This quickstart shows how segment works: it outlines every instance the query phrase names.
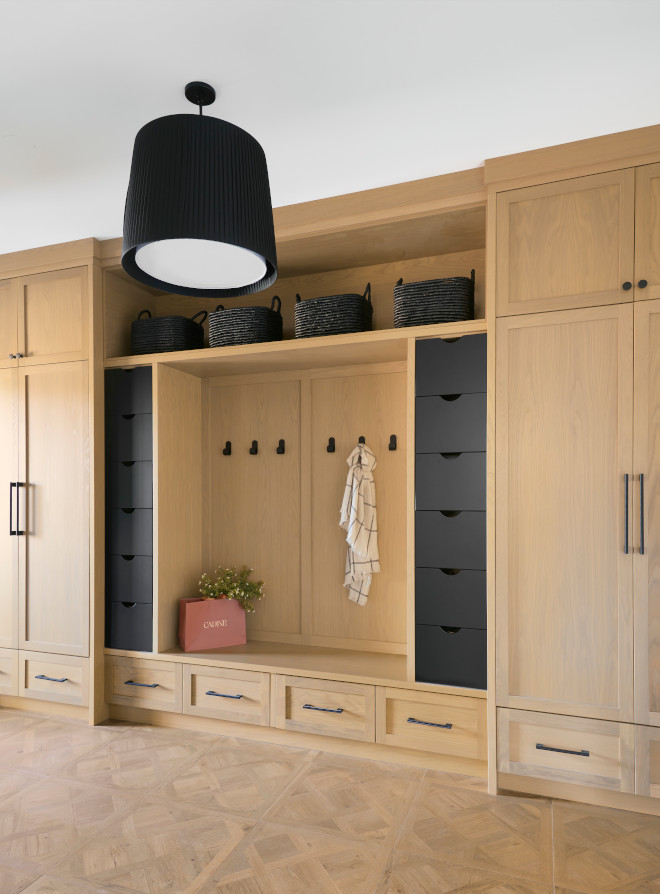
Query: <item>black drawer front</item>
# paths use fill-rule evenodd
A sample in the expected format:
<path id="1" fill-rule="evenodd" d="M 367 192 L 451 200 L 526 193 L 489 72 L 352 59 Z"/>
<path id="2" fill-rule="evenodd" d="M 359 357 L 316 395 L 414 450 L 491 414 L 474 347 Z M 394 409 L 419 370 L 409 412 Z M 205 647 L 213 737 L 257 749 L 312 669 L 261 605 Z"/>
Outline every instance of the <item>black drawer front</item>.
<path id="1" fill-rule="evenodd" d="M 416 510 L 461 510 L 486 511 L 486 452 L 481 453 L 441 454 L 421 454 L 416 456 Z"/>
<path id="2" fill-rule="evenodd" d="M 153 467 L 152 462 L 123 462 L 109 461 L 106 465 L 106 507 L 111 508 L 153 508 Z"/>
<path id="3" fill-rule="evenodd" d="M 153 457 L 152 426 L 152 414 L 136 414 L 134 415 L 123 415 L 107 416 L 106 421 L 106 460 L 123 462 L 136 461 L 151 461 Z"/>
<path id="4" fill-rule="evenodd" d="M 118 602 L 106 602 L 106 647 L 111 648 L 150 652 L 152 650 L 153 608 L 151 604 L 142 603 Z"/>
<path id="5" fill-rule="evenodd" d="M 152 372 L 151 367 L 143 367 L 130 370 L 107 370 L 105 374 L 105 409 L 106 415 L 152 414 Z"/>
<path id="6" fill-rule="evenodd" d="M 486 570 L 486 512 L 464 511 L 448 516 L 439 511 L 416 511 L 416 567 L 453 568 Z"/>
<path id="7" fill-rule="evenodd" d="M 486 334 L 464 336 L 454 341 L 447 341 L 440 339 L 426 339 L 416 341 L 416 396 L 441 395 L 486 392 Z"/>
<path id="8" fill-rule="evenodd" d="M 153 558 L 148 555 L 107 555 L 106 560 L 106 600 L 148 603 L 153 603 Z"/>
<path id="9" fill-rule="evenodd" d="M 454 452 L 477 452 L 486 450 L 486 438 L 487 406 L 485 393 L 460 394 L 456 399 L 448 399 L 438 396 L 417 397 L 416 402 L 416 440 L 415 449 L 417 453 Z"/>
<path id="10" fill-rule="evenodd" d="M 483 689 L 487 689 L 487 639 L 485 630 L 465 628 L 460 629 L 456 632 L 445 631 L 441 626 L 418 625 L 416 627 L 416 681 Z"/>
<path id="11" fill-rule="evenodd" d="M 439 625 L 485 629 L 487 625 L 486 571 L 446 569 L 420 568 L 416 570 L 415 601 L 415 615 L 417 624 L 432 625 Z"/>
<path id="12" fill-rule="evenodd" d="M 151 556 L 153 552 L 153 514 L 151 509 L 136 509 L 128 512 L 121 509 L 114 509 L 106 511 L 106 552 L 113 554 Z"/>

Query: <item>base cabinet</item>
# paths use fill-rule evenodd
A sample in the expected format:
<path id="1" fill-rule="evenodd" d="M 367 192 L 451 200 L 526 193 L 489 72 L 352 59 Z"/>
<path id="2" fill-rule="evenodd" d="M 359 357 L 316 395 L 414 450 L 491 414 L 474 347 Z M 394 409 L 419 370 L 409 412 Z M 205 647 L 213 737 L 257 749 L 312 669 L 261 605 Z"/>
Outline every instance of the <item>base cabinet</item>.
<path id="1" fill-rule="evenodd" d="M 637 725 L 635 729 L 635 792 L 640 795 L 655 798 L 660 798 L 660 728 Z"/>
<path id="2" fill-rule="evenodd" d="M 19 683 L 18 692 L 20 696 L 42 700 L 82 706 L 87 706 L 89 702 L 89 659 L 56 654 L 21 651 L 18 654 L 19 672 Z"/>

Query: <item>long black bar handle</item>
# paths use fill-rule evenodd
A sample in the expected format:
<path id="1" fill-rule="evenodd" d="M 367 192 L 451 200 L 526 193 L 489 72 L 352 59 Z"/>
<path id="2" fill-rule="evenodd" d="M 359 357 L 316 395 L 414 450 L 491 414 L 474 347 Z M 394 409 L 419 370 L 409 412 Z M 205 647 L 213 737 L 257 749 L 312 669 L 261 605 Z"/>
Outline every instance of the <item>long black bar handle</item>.
<path id="1" fill-rule="evenodd" d="M 538 750 L 548 751 L 579 756 L 584 756 L 589 757 L 591 753 L 587 750 L 574 750 L 566 749 L 555 747 L 547 746 L 537 742 L 536 747 L 537 751 Z"/>
<path id="2" fill-rule="evenodd" d="M 13 491 L 14 487 L 18 487 L 16 482 L 10 482 L 10 490 L 9 513 L 9 532 L 10 536 L 16 536 L 17 531 L 13 529 Z"/>
<path id="3" fill-rule="evenodd" d="M 412 717 L 409 717 L 406 722 L 410 723 L 424 725 L 434 727 L 446 729 L 452 729 L 452 723 L 443 724 L 430 722 L 416 719 Z"/>
<path id="4" fill-rule="evenodd" d="M 52 682 L 56 682 L 60 683 L 67 682 L 68 678 L 52 678 L 42 674 L 35 676 L 35 679 L 44 680 Z"/>
<path id="5" fill-rule="evenodd" d="M 645 541 L 644 518 L 644 475 L 640 473 L 640 554 L 644 556 L 645 550 Z"/>
<path id="6" fill-rule="evenodd" d="M 138 686 L 148 688 L 154 688 L 158 687 L 158 683 L 147 684 L 133 681 L 134 680 L 128 680 L 130 681 L 125 681 L 124 685 Z"/>
<path id="7" fill-rule="evenodd" d="M 339 708 L 333 709 L 313 706 L 309 704 L 306 704 L 302 706 L 304 710 L 305 709 L 313 710 L 332 713 L 343 713 L 344 708 Z"/>
<path id="8" fill-rule="evenodd" d="M 241 694 L 234 694 L 236 695 L 219 693 L 211 690 L 206 691 L 206 695 L 226 698 L 233 699 L 242 699 L 244 696 Z"/>
<path id="9" fill-rule="evenodd" d="M 20 498 L 19 489 L 26 486 L 24 482 L 17 482 L 16 485 L 17 489 L 16 493 L 17 497 L 16 518 L 16 535 L 21 536 L 26 534 L 26 532 L 20 529 Z"/>
<path id="10" fill-rule="evenodd" d="M 625 526 L 625 544 L 624 551 L 626 555 L 629 554 L 629 475 L 625 473 L 625 508 L 624 512 Z"/>

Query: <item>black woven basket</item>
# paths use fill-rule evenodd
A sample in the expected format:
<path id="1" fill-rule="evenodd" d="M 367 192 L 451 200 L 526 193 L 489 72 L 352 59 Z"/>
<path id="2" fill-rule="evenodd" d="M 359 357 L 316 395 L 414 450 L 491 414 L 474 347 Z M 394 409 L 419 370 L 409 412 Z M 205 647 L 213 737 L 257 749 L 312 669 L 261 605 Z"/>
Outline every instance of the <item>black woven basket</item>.
<path id="1" fill-rule="evenodd" d="M 150 311 L 146 309 L 140 312 L 137 319 L 131 324 L 131 349 L 133 354 L 145 354 L 204 348 L 204 334 L 203 323 L 207 316 L 207 311 L 201 311 L 191 318 L 180 316 L 174 316 L 152 317 Z M 143 314 L 148 314 L 147 318 L 143 320 Z M 201 320 L 196 322 L 201 315 Z"/>
<path id="2" fill-rule="evenodd" d="M 274 296 L 270 308 L 261 306 L 250 306 L 225 309 L 221 304 L 209 316 L 209 346 L 215 347 L 277 341 L 283 339 L 283 328 L 281 312 L 281 302 L 279 296 Z"/>
<path id="3" fill-rule="evenodd" d="M 352 333 L 371 330 L 373 310 L 371 300 L 371 286 L 368 282 L 364 294 L 347 294 L 328 296 L 302 301 L 300 295 L 296 294 L 295 317 L 295 337 L 298 338 Z"/>
<path id="4" fill-rule="evenodd" d="M 459 276 L 404 284 L 401 278 L 394 287 L 394 327 L 401 327 L 467 320 L 474 318 L 474 294 L 475 272 L 473 268 L 470 277 Z"/>

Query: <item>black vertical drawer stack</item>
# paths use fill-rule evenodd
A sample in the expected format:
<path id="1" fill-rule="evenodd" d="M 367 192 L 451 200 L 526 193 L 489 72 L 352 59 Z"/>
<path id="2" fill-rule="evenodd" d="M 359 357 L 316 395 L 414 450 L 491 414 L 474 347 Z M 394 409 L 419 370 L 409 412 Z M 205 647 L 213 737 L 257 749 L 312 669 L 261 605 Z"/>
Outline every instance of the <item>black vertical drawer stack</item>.
<path id="1" fill-rule="evenodd" d="M 106 646 L 110 648 L 144 651 L 152 651 L 153 607 L 153 436 L 152 413 L 152 371 L 150 367 L 129 370 L 109 370 L 105 372 L 106 447 Z"/>
<path id="2" fill-rule="evenodd" d="M 487 684 L 486 597 L 486 335 L 471 335 L 448 341 L 440 339 L 419 340 L 416 346 L 416 677 L 418 681 L 485 689 Z"/>

